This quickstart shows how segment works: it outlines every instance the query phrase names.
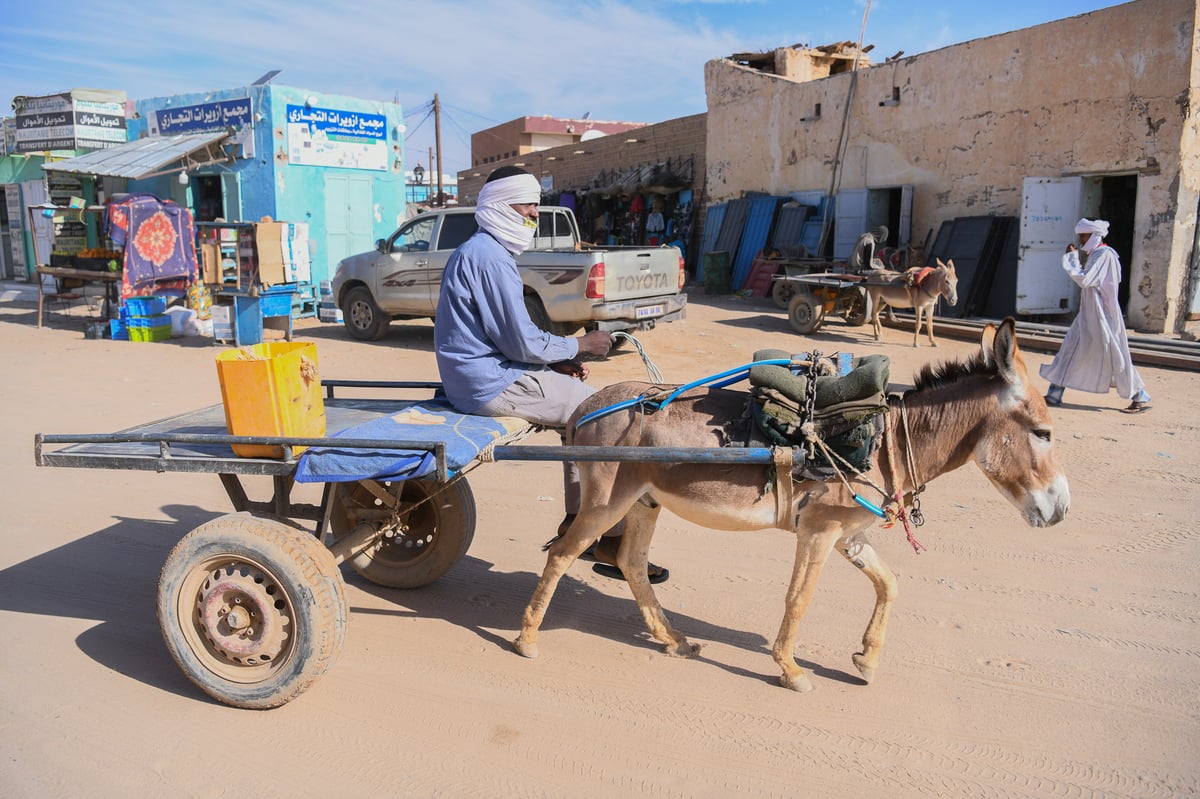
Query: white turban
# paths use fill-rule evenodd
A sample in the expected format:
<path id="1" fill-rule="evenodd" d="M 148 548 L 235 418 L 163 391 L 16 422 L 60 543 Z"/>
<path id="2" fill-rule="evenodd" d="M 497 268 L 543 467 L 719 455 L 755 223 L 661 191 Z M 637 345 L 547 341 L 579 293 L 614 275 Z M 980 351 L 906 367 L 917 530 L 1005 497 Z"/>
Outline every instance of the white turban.
<path id="1" fill-rule="evenodd" d="M 524 218 L 512 208 L 512 204 L 527 204 L 539 202 L 541 194 L 540 184 L 533 175 L 526 173 L 512 175 L 485 183 L 478 196 L 475 218 L 480 227 L 492 235 L 511 252 L 518 255 L 529 247 L 537 228 L 537 221 Z"/>
<path id="2" fill-rule="evenodd" d="M 1087 242 L 1083 245 L 1082 249 L 1089 254 L 1102 244 L 1102 239 L 1107 235 L 1109 228 L 1109 222 L 1102 220 L 1091 220 L 1083 218 L 1075 225 L 1075 234 L 1092 234 Z"/>
<path id="3" fill-rule="evenodd" d="M 491 205 L 495 203 L 516 204 L 538 203 L 540 199 L 540 186 L 537 180 L 533 175 L 526 173 L 513 175 L 485 183 L 478 196 L 477 206 L 482 207 Z"/>
<path id="4" fill-rule="evenodd" d="M 1084 218 L 1079 220 L 1075 227 L 1075 234 L 1081 234 L 1085 233 L 1094 234 L 1099 234 L 1102 238 L 1108 235 L 1109 223 L 1103 220 L 1091 220 Z"/>

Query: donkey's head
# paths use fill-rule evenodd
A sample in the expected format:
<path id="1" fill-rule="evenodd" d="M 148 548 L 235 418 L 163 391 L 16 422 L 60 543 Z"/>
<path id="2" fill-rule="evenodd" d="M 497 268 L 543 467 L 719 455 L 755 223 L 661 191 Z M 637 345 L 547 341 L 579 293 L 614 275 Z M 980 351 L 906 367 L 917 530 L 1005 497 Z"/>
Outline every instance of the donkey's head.
<path id="1" fill-rule="evenodd" d="M 1028 524 L 1039 527 L 1055 524 L 1064 518 L 1070 503 L 1068 481 L 1057 460 L 1051 416 L 1041 394 L 1033 388 L 1025 362 L 1017 347 L 1014 320 L 1009 317 L 997 328 L 990 324 L 985 327 L 982 338 L 980 358 L 986 366 L 991 368 L 1000 384 L 994 407 L 982 424 L 982 433 L 975 446 L 974 459 L 985 475 L 1021 512 Z"/>
<path id="2" fill-rule="evenodd" d="M 957 292 L 958 280 L 955 268 L 952 259 L 943 262 L 937 258 L 937 271 L 943 275 L 941 293 L 946 299 L 949 305 L 953 306 L 957 304 L 958 297 Z"/>

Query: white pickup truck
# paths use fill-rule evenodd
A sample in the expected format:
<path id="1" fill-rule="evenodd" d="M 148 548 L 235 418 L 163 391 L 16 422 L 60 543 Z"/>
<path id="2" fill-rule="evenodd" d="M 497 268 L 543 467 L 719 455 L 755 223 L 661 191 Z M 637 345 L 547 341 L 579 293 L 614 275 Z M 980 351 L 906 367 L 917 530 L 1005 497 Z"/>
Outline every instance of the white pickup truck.
<path id="1" fill-rule="evenodd" d="M 682 291 L 686 278 L 681 252 L 675 247 L 595 247 L 582 243 L 572 210 L 564 207 L 540 206 L 538 232 L 530 249 L 516 258 L 525 288 L 525 301 L 532 320 L 542 329 L 560 335 L 571 335 L 580 329 L 609 331 L 650 328 L 658 322 L 684 318 L 688 296 Z M 443 271 L 451 253 L 477 231 L 473 206 L 431 210 L 408 220 L 388 238 L 376 241 L 376 249 L 341 260 L 331 281 L 332 299 L 342 311 L 344 325 L 351 336 L 362 341 L 382 339 L 392 319 L 434 318 Z"/>

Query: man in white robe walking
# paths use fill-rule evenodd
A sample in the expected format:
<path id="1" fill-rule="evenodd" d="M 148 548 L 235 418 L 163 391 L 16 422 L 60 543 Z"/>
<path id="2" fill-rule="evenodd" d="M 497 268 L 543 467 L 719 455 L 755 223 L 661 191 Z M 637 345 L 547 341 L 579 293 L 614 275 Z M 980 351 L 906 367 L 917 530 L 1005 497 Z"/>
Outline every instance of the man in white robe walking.
<path id="1" fill-rule="evenodd" d="M 1049 406 L 1062 406 L 1065 388 L 1103 394 L 1115 386 L 1120 396 L 1131 399 L 1131 404 L 1122 410 L 1126 413 L 1141 413 L 1151 408 L 1151 398 L 1132 361 L 1118 297 L 1121 269 L 1119 258 L 1115 250 L 1103 242 L 1109 228 L 1108 221 L 1080 219 L 1075 228 L 1080 247 L 1086 255 L 1086 266 L 1082 265 L 1075 244 L 1068 245 L 1062 264 L 1064 270 L 1081 289 L 1080 308 L 1064 339 L 1061 349 L 1052 363 L 1041 367 L 1040 374 L 1051 383 L 1045 399 Z"/>

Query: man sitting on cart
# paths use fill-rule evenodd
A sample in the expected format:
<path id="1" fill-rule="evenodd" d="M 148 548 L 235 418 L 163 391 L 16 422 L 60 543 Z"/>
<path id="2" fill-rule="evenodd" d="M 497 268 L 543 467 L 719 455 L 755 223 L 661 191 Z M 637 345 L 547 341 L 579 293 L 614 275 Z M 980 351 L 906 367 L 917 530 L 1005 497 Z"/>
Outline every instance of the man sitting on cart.
<path id="1" fill-rule="evenodd" d="M 521 168 L 506 166 L 493 170 L 479 194 L 475 216 L 480 229 L 451 255 L 444 271 L 434 329 L 436 360 L 446 396 L 457 411 L 476 415 L 517 417 L 541 426 L 563 429 L 575 408 L 595 390 L 583 383 L 589 373 L 579 356 L 606 357 L 612 346 L 612 335 L 599 329 L 578 337 L 559 337 L 535 327 L 524 304 L 523 283 L 514 258 L 530 246 L 537 228 L 540 186 L 536 178 Z M 615 566 L 623 525 L 618 524 L 589 549 L 604 574 L 621 577 Z M 564 461 L 564 497 L 566 516 L 557 531 L 561 537 L 577 514 L 580 502 L 579 473 L 575 463 Z M 663 582 L 667 577 L 667 569 L 649 564 L 650 582 Z"/>

